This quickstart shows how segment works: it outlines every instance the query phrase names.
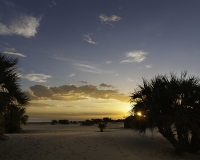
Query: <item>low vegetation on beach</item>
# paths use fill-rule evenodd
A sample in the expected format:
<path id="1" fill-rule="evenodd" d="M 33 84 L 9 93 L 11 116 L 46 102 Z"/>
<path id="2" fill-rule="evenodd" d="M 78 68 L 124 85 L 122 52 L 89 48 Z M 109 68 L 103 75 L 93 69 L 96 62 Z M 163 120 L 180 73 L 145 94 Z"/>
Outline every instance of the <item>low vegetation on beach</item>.
<path id="1" fill-rule="evenodd" d="M 55 120 L 55 119 L 51 121 L 52 126 L 53 125 L 58 124 L 78 124 L 79 122 L 80 126 L 93 126 L 95 124 L 103 123 L 107 124 L 109 122 L 115 123 L 116 122 L 123 122 L 124 120 L 125 119 L 112 120 L 114 119 L 107 117 L 102 118 L 104 119 L 94 118 L 90 120 L 86 119 L 85 121 L 78 121 L 62 120 Z"/>
<path id="2" fill-rule="evenodd" d="M 106 127 L 106 124 L 104 123 L 99 123 L 98 128 L 99 128 L 102 133 Z"/>

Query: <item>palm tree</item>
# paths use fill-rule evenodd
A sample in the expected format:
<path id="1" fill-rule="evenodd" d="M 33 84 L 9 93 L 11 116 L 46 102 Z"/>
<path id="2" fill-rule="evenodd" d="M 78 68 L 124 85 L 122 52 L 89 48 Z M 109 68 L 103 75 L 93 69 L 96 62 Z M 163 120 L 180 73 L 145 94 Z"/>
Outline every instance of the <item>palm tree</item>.
<path id="1" fill-rule="evenodd" d="M 171 73 L 169 77 L 166 75 L 159 75 L 149 81 L 143 78 L 143 84 L 139 85 L 139 89 L 135 91 L 132 95 L 130 100 L 132 104 L 132 114 L 137 117 L 134 122 L 134 129 L 141 132 L 145 132 L 147 128 L 152 130 L 157 128 L 160 133 L 179 151 L 185 151 L 196 152 L 200 150 L 200 86 L 200 78 L 193 76 L 187 76 L 187 72 L 182 72 L 181 77 L 177 77 L 174 73 Z"/>
<path id="2" fill-rule="evenodd" d="M 3 55 L 5 54 L 0 53 L 0 103 L 0 134 L 3 135 L 3 132 L 8 131 L 7 125 L 9 121 L 10 124 L 12 120 L 16 122 L 16 125 L 21 120 L 18 118 L 19 119 L 15 118 L 20 116 L 23 120 L 27 120 L 27 118 L 22 118 L 23 116 L 28 117 L 24 115 L 26 106 L 28 105 L 29 99 L 25 91 L 24 93 L 20 88 L 19 81 L 19 74 L 17 71 L 18 59 L 7 56 Z"/>

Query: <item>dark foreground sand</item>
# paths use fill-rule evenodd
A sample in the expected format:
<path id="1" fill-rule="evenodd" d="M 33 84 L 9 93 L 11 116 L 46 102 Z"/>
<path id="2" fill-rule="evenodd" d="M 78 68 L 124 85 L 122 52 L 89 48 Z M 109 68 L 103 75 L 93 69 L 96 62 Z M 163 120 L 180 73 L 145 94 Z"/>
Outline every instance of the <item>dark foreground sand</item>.
<path id="1" fill-rule="evenodd" d="M 123 123 L 111 124 L 109 123 L 105 132 L 99 132 L 97 125 L 91 126 L 79 126 L 78 124 L 68 125 L 61 125 L 39 124 L 29 124 L 23 127 L 24 130 L 23 133 L 17 134 L 7 134 L 8 137 L 6 141 L 0 141 L 0 160 L 47 160 L 155 160 L 159 159 L 164 160 L 170 160 L 174 159 L 179 160 L 179 159 L 198 160 L 200 159 L 200 155 L 198 154 L 183 153 L 181 155 L 174 152 L 174 148 L 159 134 L 155 133 L 153 140 L 151 137 L 151 132 L 149 132 L 144 136 L 140 136 L 136 133 L 131 130 L 127 129 L 123 129 Z"/>

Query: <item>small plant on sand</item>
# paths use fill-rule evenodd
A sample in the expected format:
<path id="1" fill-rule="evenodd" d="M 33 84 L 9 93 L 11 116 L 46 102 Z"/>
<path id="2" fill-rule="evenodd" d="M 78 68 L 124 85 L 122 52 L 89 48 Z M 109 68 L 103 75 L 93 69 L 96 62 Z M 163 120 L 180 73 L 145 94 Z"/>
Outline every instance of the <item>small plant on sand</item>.
<path id="1" fill-rule="evenodd" d="M 58 123 L 57 120 L 52 120 L 51 123 L 51 125 L 54 125 Z"/>
<path id="2" fill-rule="evenodd" d="M 99 128 L 102 133 L 103 131 L 106 127 L 106 124 L 104 123 L 99 123 L 98 128 Z"/>

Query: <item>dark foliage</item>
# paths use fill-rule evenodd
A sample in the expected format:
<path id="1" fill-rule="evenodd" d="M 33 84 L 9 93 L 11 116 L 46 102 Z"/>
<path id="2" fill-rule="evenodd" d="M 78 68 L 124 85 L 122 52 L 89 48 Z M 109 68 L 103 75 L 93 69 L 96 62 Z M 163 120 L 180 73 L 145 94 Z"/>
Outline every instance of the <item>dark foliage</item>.
<path id="1" fill-rule="evenodd" d="M 58 120 L 58 123 L 61 124 L 69 124 L 69 120 Z"/>
<path id="2" fill-rule="evenodd" d="M 99 123 L 98 128 L 99 128 L 102 133 L 103 131 L 106 127 L 106 124 L 104 123 Z"/>
<path id="3" fill-rule="evenodd" d="M 133 128 L 134 119 L 135 117 L 131 115 L 132 116 L 127 116 L 129 117 L 125 118 L 124 123 L 124 128 Z"/>
<path id="4" fill-rule="evenodd" d="M 94 122 L 91 120 L 86 120 L 80 123 L 82 124 L 79 125 L 84 126 L 90 126 L 94 125 Z"/>
<path id="5" fill-rule="evenodd" d="M 112 119 L 108 117 L 104 117 L 103 120 L 103 122 L 108 123 L 108 122 L 112 122 L 113 120 Z"/>
<path id="6" fill-rule="evenodd" d="M 58 121 L 56 120 L 52 120 L 51 123 L 51 125 L 54 125 L 58 123 Z"/>
<path id="7" fill-rule="evenodd" d="M 77 124 L 79 122 L 75 121 L 71 121 L 68 123 L 73 124 Z"/>
<path id="8" fill-rule="evenodd" d="M 20 89 L 19 80 L 19 74 L 17 71 L 18 60 L 17 58 L 13 58 L 0 53 L 0 129 L 1 135 L 6 132 L 16 132 L 20 131 L 20 124 L 25 124 L 28 118 L 28 116 L 23 114 L 25 114 L 26 106 L 28 105 L 29 99 L 26 92 L 24 92 Z"/>
<path id="9" fill-rule="evenodd" d="M 133 122 L 134 129 L 140 132 L 145 132 L 147 128 L 152 130 L 156 128 L 178 151 L 186 151 L 195 152 L 199 151 L 200 147 L 200 85 L 200 81 L 198 77 L 192 76 L 187 76 L 187 72 L 182 72 L 181 76 L 177 77 L 175 74 L 171 73 L 169 77 L 166 75 L 159 75 L 149 81 L 143 78 L 143 84 L 139 85 L 139 89 L 135 91 L 132 95 L 130 100 L 133 104 L 132 113 L 136 117 Z"/>

